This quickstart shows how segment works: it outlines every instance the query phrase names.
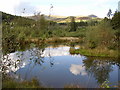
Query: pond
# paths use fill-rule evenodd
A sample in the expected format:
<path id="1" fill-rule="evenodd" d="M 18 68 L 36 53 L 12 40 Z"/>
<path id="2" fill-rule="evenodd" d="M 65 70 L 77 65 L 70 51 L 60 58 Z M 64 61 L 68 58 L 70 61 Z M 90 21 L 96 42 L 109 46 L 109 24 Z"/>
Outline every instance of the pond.
<path id="1" fill-rule="evenodd" d="M 11 60 L 11 64 L 11 65 L 7 71 L 7 73 L 8 73 L 17 80 L 19 81 L 30 80 L 34 78 L 36 78 L 43 86 L 55 88 L 62 88 L 66 86 L 67 85 L 78 85 L 83 88 L 97 88 L 106 81 L 108 81 L 107 83 L 111 86 L 113 87 L 117 85 L 118 85 L 118 76 L 119 64 L 116 59 L 112 58 L 107 58 L 89 57 L 83 56 L 79 54 L 77 55 L 71 55 L 69 52 L 70 46 L 60 45 L 56 46 L 58 47 L 49 46 L 45 48 L 34 47 L 23 51 L 17 51 L 9 54 L 4 57 Z M 6 64 L 10 62 L 7 62 L 6 60 Z M 74 48 L 78 48 L 80 47 L 76 47 Z"/>

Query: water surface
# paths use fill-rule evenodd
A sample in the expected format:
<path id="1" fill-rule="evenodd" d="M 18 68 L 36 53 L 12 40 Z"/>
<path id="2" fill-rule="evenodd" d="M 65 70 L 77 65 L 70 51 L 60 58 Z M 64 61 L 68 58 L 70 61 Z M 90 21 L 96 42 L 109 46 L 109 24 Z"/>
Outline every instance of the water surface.
<path id="1" fill-rule="evenodd" d="M 89 88 L 94 88 L 98 87 L 103 83 L 106 81 L 109 81 L 110 85 L 110 86 L 114 86 L 118 84 L 118 66 L 119 64 L 116 60 L 108 58 L 89 57 L 88 57 L 80 55 L 71 55 L 69 52 L 70 47 L 68 46 L 63 46 L 61 45 L 57 47 L 48 46 L 50 47 L 42 48 L 35 47 L 24 51 L 17 51 L 8 55 L 10 60 L 11 59 L 14 63 L 16 60 L 16 66 L 15 68 L 14 64 L 10 66 L 8 73 L 12 74 L 10 75 L 12 76 L 18 80 L 22 81 L 25 80 L 30 80 L 34 78 L 35 78 L 43 85 L 49 87 L 58 88 L 62 88 L 67 85 L 78 85 L 82 87 Z"/>

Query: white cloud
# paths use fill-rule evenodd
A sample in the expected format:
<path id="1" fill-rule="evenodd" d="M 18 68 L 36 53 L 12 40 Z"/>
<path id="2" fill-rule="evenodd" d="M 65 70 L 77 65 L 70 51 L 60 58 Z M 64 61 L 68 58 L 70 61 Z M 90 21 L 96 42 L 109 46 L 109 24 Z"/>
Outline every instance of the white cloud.
<path id="1" fill-rule="evenodd" d="M 70 68 L 70 72 L 74 74 L 74 75 L 78 75 L 81 74 L 82 76 L 87 75 L 86 70 L 85 72 L 85 67 L 81 65 L 78 65 L 72 64 Z"/>
<path id="2" fill-rule="evenodd" d="M 15 5 L 14 10 L 16 14 L 23 15 L 33 15 L 37 8 L 34 6 L 30 4 L 32 3 L 26 2 L 21 2 L 16 6 Z"/>
<path id="3" fill-rule="evenodd" d="M 52 13 L 52 14 L 57 15 L 67 16 L 80 15 L 84 15 L 95 14 L 100 17 L 105 17 L 107 12 L 108 12 L 108 11 L 110 7 L 113 11 L 114 12 L 117 8 L 118 0 L 68 0 L 70 1 L 66 0 L 43 0 L 45 1 L 41 0 L 30 0 L 32 1 L 28 0 L 3 0 L 2 2 L 1 0 L 0 7 L 0 11 L 3 11 L 8 13 L 20 15 L 20 12 L 22 12 L 18 10 L 26 6 L 27 10 L 26 15 L 34 13 L 34 11 L 40 11 L 44 14 L 49 14 L 50 3 L 51 4 L 55 5 L 54 6 Z"/>
<path id="4" fill-rule="evenodd" d="M 20 2 L 19 0 L 2 0 L 0 3 L 0 11 L 6 12 L 12 14 L 14 14 L 14 7 L 18 5 Z"/>
<path id="5" fill-rule="evenodd" d="M 69 3 L 73 1 L 73 0 L 68 3 L 69 4 L 64 4 L 68 1 L 63 1 L 63 5 L 54 5 L 54 7 L 52 13 L 54 15 L 70 16 L 85 15 L 95 14 L 96 15 L 99 17 L 105 17 L 110 7 L 113 11 L 113 12 L 118 8 L 114 6 L 114 9 L 111 5 L 111 2 L 113 2 L 113 0 L 97 0 L 97 3 L 96 0 L 91 0 L 91 2 L 87 3 L 88 0 L 85 0 L 83 5 L 82 3 L 81 5 L 80 0 L 76 0 L 74 1 L 78 1 L 79 4 L 75 3 L 71 4 Z M 39 10 L 41 7 L 41 11 L 45 14 L 48 14 L 49 12 L 49 7 L 48 5 L 45 5 L 40 7 L 39 6 Z M 62 1 L 62 0 L 58 2 L 60 3 L 62 3 Z M 57 4 L 58 1 L 56 1 Z M 112 4 L 112 6 L 113 5 L 115 4 Z"/>
<path id="6" fill-rule="evenodd" d="M 118 6 L 118 10 L 120 13 L 120 2 L 119 0 Z"/>

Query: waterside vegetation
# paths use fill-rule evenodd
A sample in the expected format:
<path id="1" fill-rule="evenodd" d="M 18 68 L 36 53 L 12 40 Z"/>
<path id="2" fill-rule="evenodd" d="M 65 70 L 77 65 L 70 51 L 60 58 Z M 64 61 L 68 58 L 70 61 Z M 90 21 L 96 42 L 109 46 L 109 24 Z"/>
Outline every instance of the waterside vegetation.
<path id="1" fill-rule="evenodd" d="M 74 17 L 70 16 L 71 22 L 67 23 L 59 23 L 45 19 L 44 15 L 40 15 L 38 21 L 24 17 L 19 16 L 15 16 L 8 14 L 2 12 L 2 22 L 3 28 L 2 26 L 3 34 L 3 38 L 2 40 L 4 44 L 3 45 L 3 50 L 7 45 L 7 47 L 13 44 L 14 42 L 14 45 L 20 43 L 35 42 L 39 43 L 46 42 L 55 42 L 53 43 L 62 42 L 67 42 L 65 41 L 72 42 L 80 42 L 84 43 L 84 46 L 78 50 L 70 50 L 71 53 L 78 53 L 89 56 L 97 56 L 118 57 L 118 54 L 120 34 L 120 12 L 116 12 L 113 17 L 108 19 L 106 16 L 102 21 L 99 20 L 93 19 L 83 22 L 85 21 L 75 22 L 75 21 Z M 74 38 L 69 38 L 72 37 Z"/>

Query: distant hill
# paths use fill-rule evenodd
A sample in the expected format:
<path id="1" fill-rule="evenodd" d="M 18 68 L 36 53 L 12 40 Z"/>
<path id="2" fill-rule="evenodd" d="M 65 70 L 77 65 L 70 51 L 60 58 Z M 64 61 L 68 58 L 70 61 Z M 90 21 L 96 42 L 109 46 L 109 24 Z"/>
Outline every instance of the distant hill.
<path id="1" fill-rule="evenodd" d="M 10 21 L 14 19 L 14 18 L 18 18 L 17 17 L 10 14 L 5 13 L 0 11 L 1 14 L 2 12 L 2 21 L 7 21 L 5 20 Z"/>
<path id="2" fill-rule="evenodd" d="M 45 19 L 54 21 L 59 23 L 70 22 L 70 16 L 66 17 L 68 16 L 60 16 L 54 15 L 50 16 L 44 15 Z M 102 19 L 96 16 L 97 15 L 90 14 L 92 15 L 84 16 L 73 16 L 75 17 L 75 21 L 78 22 L 80 22 L 82 20 L 83 21 L 87 21 L 93 19 L 100 20 Z M 29 16 L 26 18 L 34 19 L 35 20 L 39 20 L 40 16 L 41 15 L 37 15 L 33 16 Z"/>
<path id="3" fill-rule="evenodd" d="M 20 16 L 19 16 L 8 14 L 4 12 L 0 11 L 1 14 L 2 12 L 2 21 L 6 21 L 9 22 L 19 18 L 19 19 L 32 20 L 33 22 L 33 19 L 28 18 Z"/>
<path id="4" fill-rule="evenodd" d="M 2 12 L 2 18 L 3 22 L 5 20 L 12 20 L 19 17 L 20 18 L 24 18 L 25 19 L 29 18 L 31 20 L 36 20 L 36 21 L 40 19 L 40 15 L 28 16 L 24 17 L 18 16 L 13 15 Z M 48 20 L 54 21 L 58 23 L 63 23 L 70 22 L 71 21 L 70 16 L 66 17 L 68 16 L 63 16 L 51 15 L 53 16 L 44 15 L 45 19 Z M 91 14 L 92 15 L 84 16 L 74 16 L 75 18 L 76 23 L 77 22 L 84 21 L 93 20 L 93 19 L 97 20 L 101 20 L 103 18 L 100 18 L 95 15 Z M 0 10 L 0 12 L 1 12 L 1 11 Z"/>
<path id="5" fill-rule="evenodd" d="M 23 27 L 29 27 L 33 25 L 34 23 L 35 25 L 35 20 L 29 18 L 18 16 L 13 15 L 5 13 L 0 11 L 1 14 L 2 12 L 2 22 L 3 26 L 6 25 L 10 26 Z"/>
<path id="6" fill-rule="evenodd" d="M 90 15 L 88 15 L 88 17 L 95 18 L 97 18 L 97 16 L 92 14 Z"/>

